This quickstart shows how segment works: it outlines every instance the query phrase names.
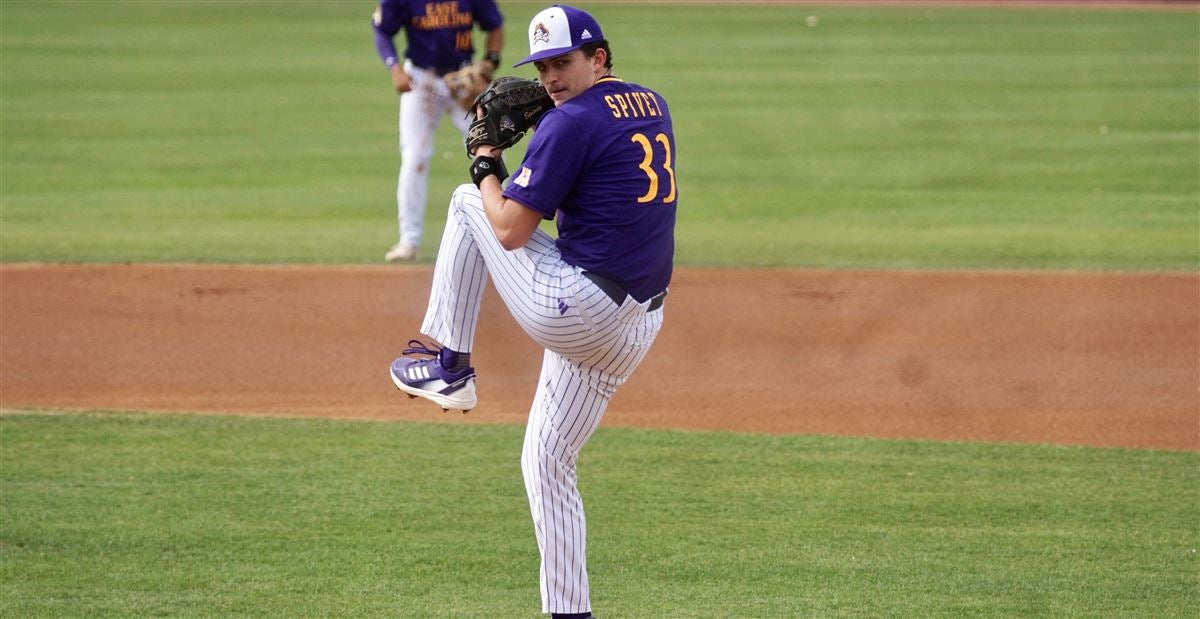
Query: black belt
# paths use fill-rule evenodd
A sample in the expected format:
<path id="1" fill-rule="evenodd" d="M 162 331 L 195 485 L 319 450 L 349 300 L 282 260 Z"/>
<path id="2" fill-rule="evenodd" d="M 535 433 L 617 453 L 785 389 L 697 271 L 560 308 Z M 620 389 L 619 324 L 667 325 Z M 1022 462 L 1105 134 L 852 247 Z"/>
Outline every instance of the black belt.
<path id="1" fill-rule="evenodd" d="M 615 304 L 619 306 L 623 304 L 625 299 L 628 295 L 621 285 L 614 281 L 597 274 L 593 272 L 583 271 L 583 275 L 595 283 Z M 667 291 L 663 291 L 650 299 L 647 312 L 656 311 L 662 307 Z"/>

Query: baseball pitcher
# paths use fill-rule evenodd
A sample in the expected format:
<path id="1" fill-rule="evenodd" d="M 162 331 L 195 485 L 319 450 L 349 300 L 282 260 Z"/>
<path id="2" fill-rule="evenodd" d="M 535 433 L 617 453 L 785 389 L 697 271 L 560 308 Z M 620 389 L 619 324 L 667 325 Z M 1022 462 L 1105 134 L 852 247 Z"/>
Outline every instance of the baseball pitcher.
<path id="1" fill-rule="evenodd" d="M 518 325 L 545 350 L 525 436 L 521 464 L 539 550 L 542 611 L 556 617 L 592 617 L 586 558 L 586 520 L 576 481 L 576 459 L 600 422 L 612 397 L 644 358 L 663 324 L 664 300 L 672 272 L 676 210 L 675 142 L 668 105 L 660 93 L 613 76 L 610 47 L 595 19 L 582 10 L 556 5 L 537 14 L 528 27 L 530 54 L 516 66 L 534 62 L 540 81 L 501 77 L 479 98 L 465 146 L 474 157 L 470 170 L 473 184 L 460 186 L 451 199 L 422 331 L 442 347 L 414 340 L 390 368 L 392 381 L 402 392 L 466 412 L 477 404 L 476 373 L 470 362 L 484 288 L 490 278 Z M 528 151 L 509 181 L 503 151 L 533 126 Z M 537 228 L 543 218 L 557 221 L 557 240 Z"/>

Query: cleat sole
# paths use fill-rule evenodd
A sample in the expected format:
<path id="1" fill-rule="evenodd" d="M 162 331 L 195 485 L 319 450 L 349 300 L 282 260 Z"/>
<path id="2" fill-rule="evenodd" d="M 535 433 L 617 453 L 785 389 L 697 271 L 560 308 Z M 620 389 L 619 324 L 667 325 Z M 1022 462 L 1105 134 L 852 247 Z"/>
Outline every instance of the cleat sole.
<path id="1" fill-rule="evenodd" d="M 471 399 L 449 397 L 436 392 L 423 390 L 405 384 L 389 371 L 393 384 L 412 399 L 419 397 L 429 400 L 439 405 L 444 412 L 452 409 L 466 411 L 473 409 L 476 404 L 473 385 L 470 386 Z"/>

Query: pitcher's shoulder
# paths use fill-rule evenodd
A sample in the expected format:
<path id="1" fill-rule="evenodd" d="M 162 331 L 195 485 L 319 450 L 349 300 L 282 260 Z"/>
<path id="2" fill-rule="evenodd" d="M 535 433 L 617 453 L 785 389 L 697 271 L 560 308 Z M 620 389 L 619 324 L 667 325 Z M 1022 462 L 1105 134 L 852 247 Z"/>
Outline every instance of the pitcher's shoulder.
<path id="1" fill-rule="evenodd" d="M 618 84 L 607 84 L 605 88 L 597 90 L 592 100 L 592 107 L 597 108 L 602 116 L 612 119 L 625 120 L 647 120 L 662 119 L 669 116 L 665 99 L 658 92 L 636 83 L 623 82 Z"/>

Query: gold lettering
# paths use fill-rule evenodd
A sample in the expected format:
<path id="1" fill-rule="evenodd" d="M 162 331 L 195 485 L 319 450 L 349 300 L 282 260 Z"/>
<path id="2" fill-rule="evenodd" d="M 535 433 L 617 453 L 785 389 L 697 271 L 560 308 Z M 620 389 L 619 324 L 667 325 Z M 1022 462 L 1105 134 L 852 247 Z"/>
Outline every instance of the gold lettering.
<path id="1" fill-rule="evenodd" d="M 604 96 L 604 100 L 612 112 L 613 117 L 617 119 L 629 119 L 650 118 L 663 116 L 662 107 L 654 93 L 647 91 L 633 91 L 635 92 L 617 93 Z"/>
<path id="2" fill-rule="evenodd" d="M 628 104 L 631 117 L 641 117 L 643 114 L 639 114 L 636 105 L 636 96 L 632 93 L 625 93 L 622 95 Z"/>
<path id="3" fill-rule="evenodd" d="M 459 13 L 456 1 L 449 2 L 425 3 L 425 15 L 413 17 L 413 25 L 420 29 L 427 30 L 449 28 L 470 27 L 474 21 L 472 12 Z"/>
<path id="4" fill-rule="evenodd" d="M 645 110 L 644 116 L 653 116 L 653 113 L 646 104 L 646 99 L 645 92 L 640 92 L 631 93 L 634 98 L 638 101 L 639 105 L 642 105 Z"/>
<path id="5" fill-rule="evenodd" d="M 653 93 L 648 92 L 644 92 L 643 95 L 646 98 L 647 104 L 650 108 L 651 112 L 651 116 L 661 116 L 661 109 L 658 104 L 657 100 Z"/>
<path id="6" fill-rule="evenodd" d="M 628 105 L 623 97 L 617 96 L 616 100 L 620 106 L 624 117 L 628 117 Z"/>
<path id="7" fill-rule="evenodd" d="M 607 104 L 612 111 L 614 118 L 621 118 L 620 111 L 613 99 L 612 95 L 607 95 L 604 97 Z"/>
<path id="8" fill-rule="evenodd" d="M 640 96 L 636 96 L 641 93 L 633 93 L 632 99 L 637 102 L 640 112 L 640 116 L 644 117 L 647 115 L 645 107 L 644 107 L 642 98 Z"/>

